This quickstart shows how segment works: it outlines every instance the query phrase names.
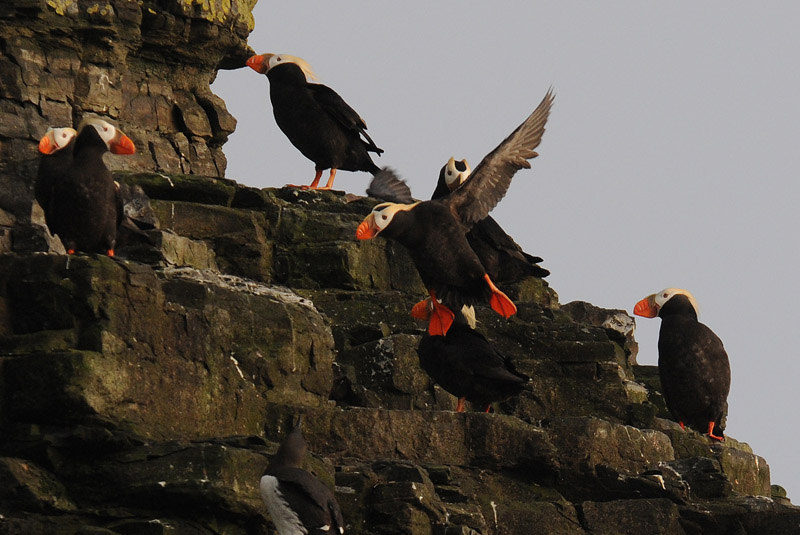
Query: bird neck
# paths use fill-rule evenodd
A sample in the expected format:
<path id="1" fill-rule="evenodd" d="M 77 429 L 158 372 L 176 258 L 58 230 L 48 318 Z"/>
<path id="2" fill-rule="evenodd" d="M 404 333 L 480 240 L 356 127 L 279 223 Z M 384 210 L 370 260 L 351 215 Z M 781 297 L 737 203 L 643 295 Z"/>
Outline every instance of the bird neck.
<path id="1" fill-rule="evenodd" d="M 664 304 L 659 311 L 659 317 L 664 318 L 672 316 L 677 316 L 688 317 L 696 321 L 698 319 L 696 311 L 690 300 L 685 295 L 675 295 Z"/>

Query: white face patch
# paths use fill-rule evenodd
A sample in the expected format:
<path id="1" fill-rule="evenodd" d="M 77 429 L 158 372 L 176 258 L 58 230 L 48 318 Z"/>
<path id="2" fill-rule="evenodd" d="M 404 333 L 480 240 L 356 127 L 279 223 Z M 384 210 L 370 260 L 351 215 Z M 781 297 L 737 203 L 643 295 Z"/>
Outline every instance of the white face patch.
<path id="1" fill-rule="evenodd" d="M 260 493 L 271 518 L 277 530 L 280 535 L 307 535 L 307 531 L 295 512 L 291 509 L 288 503 L 279 490 L 278 481 L 274 476 L 264 475 L 260 481 Z"/>
<path id="2" fill-rule="evenodd" d="M 463 183 L 469 176 L 471 172 L 471 168 L 465 159 L 457 162 L 452 156 L 448 161 L 445 168 L 445 180 L 448 187 L 451 191 L 455 189 Z M 464 169 L 459 169 L 460 166 Z"/>
<path id="3" fill-rule="evenodd" d="M 377 205 L 372 212 L 376 227 L 381 231 L 387 227 L 391 222 L 396 213 L 409 210 L 416 206 L 419 202 L 411 204 L 401 204 L 388 202 Z"/>
<path id="4" fill-rule="evenodd" d="M 58 128 L 49 128 L 46 135 L 50 135 L 53 140 L 54 144 L 57 148 L 58 151 L 70 143 L 70 141 L 76 137 L 77 133 L 73 128 L 65 127 L 60 127 Z"/>
<path id="5" fill-rule="evenodd" d="M 659 309 L 671 298 L 676 295 L 683 295 L 687 297 L 695 310 L 695 313 L 699 316 L 699 307 L 694 297 L 689 291 L 678 288 L 667 288 L 655 294 L 655 298 L 654 300 Z"/>
<path id="6" fill-rule="evenodd" d="M 313 71 L 310 65 L 304 60 L 298 57 L 286 54 L 274 54 L 269 58 L 268 65 L 268 70 L 269 70 L 278 65 L 285 63 L 292 63 L 301 68 L 308 80 L 317 80 L 317 76 Z"/>
<path id="7" fill-rule="evenodd" d="M 98 133 L 103 141 L 105 142 L 106 146 L 110 148 L 111 143 L 117 135 L 117 131 L 115 127 L 108 123 L 99 119 L 97 119 L 92 121 L 89 125 L 95 128 Z"/>

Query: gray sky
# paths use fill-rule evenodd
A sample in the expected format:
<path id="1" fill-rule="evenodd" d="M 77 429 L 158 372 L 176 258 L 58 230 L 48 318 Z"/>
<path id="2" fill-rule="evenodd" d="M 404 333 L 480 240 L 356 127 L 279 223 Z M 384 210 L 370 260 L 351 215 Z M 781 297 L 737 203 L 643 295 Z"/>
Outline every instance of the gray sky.
<path id="1" fill-rule="evenodd" d="M 323 82 L 337 91 L 368 123 L 370 136 L 386 151 L 375 163 L 394 167 L 408 181 L 416 197 L 429 198 L 440 168 L 450 156 L 466 157 L 473 167 L 531 112 L 552 84 L 557 95 L 534 169 L 520 171 L 493 215 L 528 253 L 541 256 L 562 303 L 581 299 L 599 306 L 629 310 L 642 297 L 670 286 L 688 288 L 700 302 L 702 320 L 722 338 L 731 360 L 732 380 L 727 434 L 750 445 L 770 462 L 772 479 L 800 501 L 800 466 L 796 461 L 797 407 L 795 379 L 800 376 L 795 305 L 800 294 L 797 202 L 800 197 L 800 133 L 799 4 L 787 3 L 672 2 L 668 3 L 608 2 L 399 2 L 262 2 L 255 7 L 256 29 L 248 41 L 257 52 L 286 53 L 306 58 Z M 240 123 L 224 149 L 229 161 L 227 177 L 261 188 L 311 182 L 315 167 L 294 148 L 276 126 L 269 101 L 267 79 L 249 69 L 221 72 L 213 87 Z M 637 319 L 640 364 L 656 364 L 659 320 Z M 339 172 L 334 187 L 363 195 L 370 174 Z"/>

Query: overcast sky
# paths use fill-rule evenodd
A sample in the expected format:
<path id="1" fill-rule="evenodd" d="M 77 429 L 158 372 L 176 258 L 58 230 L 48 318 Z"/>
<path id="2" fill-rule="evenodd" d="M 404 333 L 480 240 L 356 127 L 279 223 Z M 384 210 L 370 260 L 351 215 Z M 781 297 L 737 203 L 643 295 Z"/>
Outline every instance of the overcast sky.
<path id="1" fill-rule="evenodd" d="M 562 303 L 583 299 L 601 307 L 631 309 L 640 298 L 669 286 L 688 288 L 700 302 L 702 320 L 722 338 L 731 360 L 732 384 L 727 434 L 748 444 L 771 465 L 772 482 L 787 487 L 790 496 L 800 501 L 800 465 L 797 461 L 797 379 L 800 375 L 796 305 L 800 294 L 797 202 L 800 198 L 800 68 L 800 3 L 671 2 L 667 3 L 612 2 L 435 2 L 407 1 L 262 2 L 255 7 L 256 28 L 248 42 L 259 53 L 286 53 L 306 58 L 323 82 L 337 91 L 368 123 L 370 136 L 386 151 L 375 163 L 394 167 L 409 182 L 416 197 L 429 198 L 440 168 L 450 156 L 467 159 L 473 167 L 533 110 L 551 85 L 556 91 L 555 103 L 533 169 L 518 172 L 506 197 L 492 214 L 527 252 L 541 256 Z M 213 88 L 240 122 L 224 149 L 229 161 L 227 176 L 249 186 L 266 187 L 311 183 L 315 166 L 295 149 L 276 127 L 268 95 L 268 79 L 249 69 L 221 72 Z M 640 364 L 656 364 L 659 319 L 637 319 Z M 339 172 L 334 188 L 364 194 L 370 174 Z"/>

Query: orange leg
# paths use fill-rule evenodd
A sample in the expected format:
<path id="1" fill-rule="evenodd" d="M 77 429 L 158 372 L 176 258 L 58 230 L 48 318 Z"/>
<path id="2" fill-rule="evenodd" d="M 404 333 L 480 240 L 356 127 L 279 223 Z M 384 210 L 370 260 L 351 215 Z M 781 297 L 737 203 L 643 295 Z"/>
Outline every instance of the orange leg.
<path id="1" fill-rule="evenodd" d="M 429 290 L 431 296 L 430 300 L 432 307 L 428 330 L 429 334 L 435 336 L 445 336 L 452 324 L 455 317 L 454 313 L 447 307 L 438 302 L 434 290 Z"/>
<path id="2" fill-rule="evenodd" d="M 456 412 L 465 412 L 465 399 L 466 398 L 463 397 L 459 398 L 458 403 L 456 408 Z"/>
<path id="3" fill-rule="evenodd" d="M 685 425 L 683 421 L 679 421 L 679 424 L 682 430 L 685 430 Z"/>
<path id="4" fill-rule="evenodd" d="M 322 170 L 316 170 L 315 177 L 311 184 L 307 186 L 303 185 L 288 184 L 287 187 L 292 187 L 299 188 L 303 190 L 312 189 L 317 189 L 318 184 L 322 175 Z"/>
<path id="5" fill-rule="evenodd" d="M 332 189 L 333 184 L 337 169 L 333 168 L 331 168 L 329 177 L 328 181 L 324 187 L 318 188 L 319 189 L 324 190 L 328 190 Z"/>
<path id="6" fill-rule="evenodd" d="M 112 257 L 114 257 L 115 253 L 113 248 L 107 250 L 107 256 Z"/>
<path id="7" fill-rule="evenodd" d="M 410 314 L 413 318 L 425 321 L 429 320 L 431 316 L 433 306 L 430 298 L 421 301 L 414 305 L 412 309 Z"/>
<path id="8" fill-rule="evenodd" d="M 516 313 L 517 309 L 514 303 L 501 291 L 497 288 L 491 280 L 488 274 L 484 274 L 484 279 L 487 283 L 492 293 L 490 300 L 491 308 L 496 312 L 505 318 L 507 318 Z"/>
<path id="9" fill-rule="evenodd" d="M 715 435 L 714 436 L 713 431 L 715 426 L 715 422 L 711 421 L 708 425 L 708 436 L 713 439 L 720 441 L 724 441 L 724 437 Z"/>
<path id="10" fill-rule="evenodd" d="M 487 405 L 487 406 L 484 412 L 488 414 L 489 413 L 491 409 L 491 405 Z"/>
<path id="11" fill-rule="evenodd" d="M 76 254 L 76 250 L 74 249 L 67 249 L 67 254 L 71 255 L 75 255 Z"/>

